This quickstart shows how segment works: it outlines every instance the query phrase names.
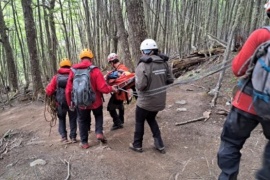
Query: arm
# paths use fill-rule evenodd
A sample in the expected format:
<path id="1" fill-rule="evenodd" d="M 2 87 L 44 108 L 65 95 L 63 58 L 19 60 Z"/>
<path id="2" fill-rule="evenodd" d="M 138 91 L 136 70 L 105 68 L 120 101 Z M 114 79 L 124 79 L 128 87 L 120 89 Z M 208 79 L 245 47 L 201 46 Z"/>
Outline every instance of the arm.
<path id="1" fill-rule="evenodd" d="M 260 45 L 268 40 L 270 40 L 270 32 L 266 29 L 257 29 L 249 36 L 240 52 L 238 54 L 233 60 L 232 65 L 232 70 L 236 77 L 237 76 L 238 77 L 244 75 L 247 69 L 249 63 L 246 63 L 253 54 L 259 45 Z"/>
<path id="2" fill-rule="evenodd" d="M 139 89 L 137 90 L 142 91 L 147 87 L 148 83 L 148 77 L 145 70 L 145 65 L 144 63 L 140 63 L 137 67 L 135 71 L 135 83 L 136 89 Z"/>
<path id="3" fill-rule="evenodd" d="M 57 76 L 55 75 L 47 86 L 46 89 L 46 95 L 51 96 L 55 93 L 57 86 Z"/>
<path id="4" fill-rule="evenodd" d="M 93 73 L 95 73 L 95 76 L 93 78 L 95 77 L 96 87 L 99 92 L 107 94 L 113 91 L 112 87 L 108 85 L 107 84 L 105 81 L 101 72 L 98 68 L 94 68 L 96 69 L 93 69 Z"/>

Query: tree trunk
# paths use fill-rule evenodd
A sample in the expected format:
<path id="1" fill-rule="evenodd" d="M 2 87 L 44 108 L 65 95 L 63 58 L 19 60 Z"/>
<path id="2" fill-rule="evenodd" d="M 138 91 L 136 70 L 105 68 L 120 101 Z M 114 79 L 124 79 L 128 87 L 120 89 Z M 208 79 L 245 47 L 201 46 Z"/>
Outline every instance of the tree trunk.
<path id="1" fill-rule="evenodd" d="M 0 3 L 0 27 L 1 41 L 4 47 L 6 55 L 6 59 L 8 71 L 8 76 L 10 84 L 11 84 L 14 91 L 18 90 L 18 83 L 16 70 L 13 53 L 12 48 L 9 41 L 8 37 L 6 33 L 6 30 L 8 30 L 5 24 L 4 18 L 1 5 Z"/>
<path id="2" fill-rule="evenodd" d="M 141 56 L 140 47 L 141 42 L 147 38 L 147 34 L 144 16 L 143 3 L 143 1 L 141 0 L 126 0 L 126 5 L 128 20 L 130 28 L 129 34 L 130 32 L 131 36 L 131 42 L 130 40 L 132 51 L 132 56 L 135 61 L 134 63 L 138 63 L 137 62 Z"/>
<path id="3" fill-rule="evenodd" d="M 24 17 L 26 36 L 27 34 L 27 41 L 28 49 L 30 56 L 31 72 L 32 76 L 33 88 L 34 94 L 37 96 L 43 89 L 42 81 L 41 79 L 39 66 L 39 62 L 37 50 L 36 39 L 37 39 L 35 25 L 33 14 L 31 6 L 32 1 L 30 0 L 22 0 L 21 2 L 22 4 Z"/>
<path id="4" fill-rule="evenodd" d="M 134 70 L 134 66 L 131 59 L 131 56 L 129 48 L 128 38 L 128 34 L 125 28 L 123 19 L 121 6 L 120 1 L 121 0 L 114 0 L 113 3 L 113 10 L 116 21 L 117 29 L 117 37 L 119 38 L 120 52 L 117 54 L 121 54 L 121 59 L 125 64 L 127 66 L 132 70 Z"/>
<path id="5" fill-rule="evenodd" d="M 51 49 L 52 47 L 51 51 L 50 56 L 51 54 L 51 61 L 54 75 L 57 71 L 57 52 L 58 44 L 57 40 L 55 24 L 54 19 L 54 14 L 55 0 L 51 0 L 50 3 L 49 21 L 49 23 L 51 30 Z"/>
<path id="6" fill-rule="evenodd" d="M 67 53 L 69 59 L 71 56 L 70 43 L 68 42 L 70 42 L 68 33 L 65 20 L 63 12 L 64 10 L 63 11 L 63 6 L 61 0 L 59 2 L 59 4 L 61 9 L 61 13 L 60 11 L 63 26 L 64 30 L 64 35 L 65 39 L 66 47 L 68 54 Z M 65 56 L 66 58 L 66 55 Z"/>

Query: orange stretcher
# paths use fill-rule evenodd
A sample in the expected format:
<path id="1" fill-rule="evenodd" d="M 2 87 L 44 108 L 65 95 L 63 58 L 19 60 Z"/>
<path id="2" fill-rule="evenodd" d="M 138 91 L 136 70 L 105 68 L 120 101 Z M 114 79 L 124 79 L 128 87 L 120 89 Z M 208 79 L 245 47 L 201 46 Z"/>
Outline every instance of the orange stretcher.
<path id="1" fill-rule="evenodd" d="M 129 102 L 129 98 L 130 94 L 126 92 L 130 92 L 129 89 L 133 89 L 135 85 L 135 73 L 133 73 L 127 72 L 129 73 L 123 72 L 118 78 L 114 79 L 108 79 L 106 80 L 109 85 L 113 86 L 113 85 L 118 87 L 119 90 L 117 94 L 116 92 L 116 99 Z M 125 90 L 127 91 L 122 91 L 121 89 Z"/>

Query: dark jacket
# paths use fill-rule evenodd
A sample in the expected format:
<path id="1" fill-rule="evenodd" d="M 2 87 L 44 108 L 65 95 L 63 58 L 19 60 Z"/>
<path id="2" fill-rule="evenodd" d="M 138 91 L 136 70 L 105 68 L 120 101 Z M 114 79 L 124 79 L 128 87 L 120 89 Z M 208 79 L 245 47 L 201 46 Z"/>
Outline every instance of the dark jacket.
<path id="1" fill-rule="evenodd" d="M 155 55 L 149 56 L 144 56 L 145 61 L 140 61 L 135 71 L 136 81 L 135 79 L 135 84 L 138 95 L 137 104 L 139 107 L 149 111 L 160 111 L 165 108 L 166 100 L 166 88 L 163 88 L 167 85 L 173 83 L 173 76 L 171 71 L 166 61 L 159 56 Z"/>

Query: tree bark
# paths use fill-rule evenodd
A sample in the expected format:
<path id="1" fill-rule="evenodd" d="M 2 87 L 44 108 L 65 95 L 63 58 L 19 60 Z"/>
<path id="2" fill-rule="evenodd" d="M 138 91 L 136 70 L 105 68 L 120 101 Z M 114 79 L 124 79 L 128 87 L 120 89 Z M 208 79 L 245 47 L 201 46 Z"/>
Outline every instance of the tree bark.
<path id="1" fill-rule="evenodd" d="M 8 36 L 6 33 L 7 28 L 4 20 L 3 11 L 0 2 L 0 27 L 1 41 L 4 47 L 6 55 L 6 60 L 8 71 L 8 76 L 10 85 L 11 84 L 14 91 L 18 90 L 18 83 L 16 69 L 15 64 L 12 47 L 11 47 Z"/>
<path id="2" fill-rule="evenodd" d="M 141 0 L 126 0 L 126 5 L 128 20 L 130 29 L 129 34 L 131 34 L 131 42 L 130 42 L 132 50 L 132 58 L 135 59 L 134 63 L 136 64 L 140 57 L 141 56 L 140 47 L 141 42 L 147 38 L 147 34 L 144 16 L 143 3 L 143 1 Z"/>
<path id="3" fill-rule="evenodd" d="M 21 2 L 22 4 L 24 17 L 26 36 L 27 34 L 27 39 L 28 51 L 30 55 L 31 72 L 32 76 L 33 90 L 36 97 L 43 89 L 42 81 L 41 79 L 40 72 L 38 55 L 36 41 L 37 38 L 36 33 L 35 24 L 33 16 L 33 14 L 31 6 L 32 0 L 22 0 Z"/>
<path id="4" fill-rule="evenodd" d="M 121 6 L 120 1 L 121 0 L 113 0 L 113 10 L 116 21 L 117 31 L 117 37 L 119 37 L 120 52 L 117 54 L 121 54 L 121 60 L 132 70 L 134 70 L 134 64 L 132 63 L 130 51 L 129 49 L 128 34 L 125 28 L 123 19 Z"/>

